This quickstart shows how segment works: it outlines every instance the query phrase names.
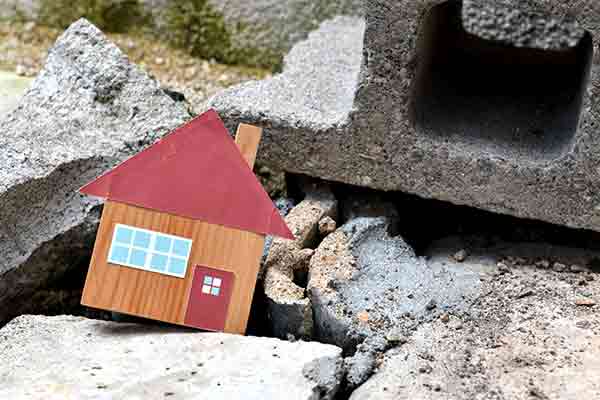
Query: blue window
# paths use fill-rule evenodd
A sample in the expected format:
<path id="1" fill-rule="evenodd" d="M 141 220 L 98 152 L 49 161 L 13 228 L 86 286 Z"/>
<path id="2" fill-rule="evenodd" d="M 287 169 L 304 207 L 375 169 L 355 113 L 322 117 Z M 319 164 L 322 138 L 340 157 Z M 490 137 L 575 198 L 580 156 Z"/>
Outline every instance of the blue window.
<path id="1" fill-rule="evenodd" d="M 108 262 L 110 263 L 152 271 L 183 278 L 186 274 L 187 265 L 191 249 L 191 240 L 184 238 L 143 229 L 117 224 L 115 230 L 108 258 Z"/>
<path id="2" fill-rule="evenodd" d="M 143 268 L 146 264 L 146 251 L 141 250 L 134 248 L 131 251 L 129 262 L 131 264 L 134 266 Z"/>
<path id="3" fill-rule="evenodd" d="M 184 257 L 186 257 L 189 252 L 190 246 L 190 242 L 185 240 L 175 239 L 173 245 L 173 254 Z"/>
<path id="4" fill-rule="evenodd" d="M 148 249 L 150 244 L 151 234 L 147 232 L 139 230 L 135 232 L 135 238 L 133 244 L 134 246 L 143 248 Z"/>
<path id="5" fill-rule="evenodd" d="M 169 253 L 171 249 L 172 238 L 161 235 L 157 235 L 155 243 L 154 250 L 165 253 Z"/>
<path id="6" fill-rule="evenodd" d="M 128 261 L 129 253 L 129 248 L 127 247 L 119 246 L 115 244 L 114 244 L 111 251 L 110 258 L 112 260 L 116 263 L 125 263 Z"/>
<path id="7" fill-rule="evenodd" d="M 168 258 L 167 256 L 159 254 L 153 254 L 152 257 L 150 264 L 150 268 L 153 270 L 161 271 L 165 271 L 167 266 Z"/>
<path id="8" fill-rule="evenodd" d="M 121 225 L 120 225 L 116 227 L 115 241 L 118 241 L 117 242 L 129 245 L 130 244 L 133 237 L 133 230 Z"/>

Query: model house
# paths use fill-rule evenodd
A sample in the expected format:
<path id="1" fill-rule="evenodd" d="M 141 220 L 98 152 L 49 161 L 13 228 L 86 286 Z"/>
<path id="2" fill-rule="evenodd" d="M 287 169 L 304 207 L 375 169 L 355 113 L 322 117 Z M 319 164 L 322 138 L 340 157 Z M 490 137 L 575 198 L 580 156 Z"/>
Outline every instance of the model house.
<path id="1" fill-rule="evenodd" d="M 82 305 L 208 330 L 243 334 L 246 328 L 266 234 L 293 239 L 292 234 L 252 171 L 261 132 L 259 128 L 247 125 L 240 125 L 235 143 L 215 111 L 208 111 L 80 189 L 81 193 L 106 199 L 82 298 Z"/>

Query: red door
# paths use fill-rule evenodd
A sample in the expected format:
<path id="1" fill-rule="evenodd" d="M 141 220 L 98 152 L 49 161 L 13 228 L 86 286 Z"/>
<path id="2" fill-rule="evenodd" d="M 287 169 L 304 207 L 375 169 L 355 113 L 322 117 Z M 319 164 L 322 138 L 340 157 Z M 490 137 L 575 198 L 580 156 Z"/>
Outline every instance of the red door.
<path id="1" fill-rule="evenodd" d="M 234 282 L 234 274 L 231 272 L 224 271 L 203 266 L 195 266 L 193 279 L 185 319 L 185 325 L 211 331 L 223 331 L 227 317 L 227 313 Z"/>

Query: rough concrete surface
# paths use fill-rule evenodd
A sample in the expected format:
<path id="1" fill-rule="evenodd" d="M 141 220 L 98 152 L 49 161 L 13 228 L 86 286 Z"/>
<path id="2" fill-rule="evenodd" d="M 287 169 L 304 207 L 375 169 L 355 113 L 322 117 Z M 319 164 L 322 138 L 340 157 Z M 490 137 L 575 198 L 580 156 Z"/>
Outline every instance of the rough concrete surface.
<path id="1" fill-rule="evenodd" d="M 337 201 L 327 186 L 322 185 L 307 193 L 306 198 L 291 210 L 284 220 L 296 238 L 294 241 L 277 238 L 273 240 L 270 250 L 263 268 L 264 287 L 272 333 L 277 337 L 286 338 L 289 334 L 298 337 L 311 337 L 313 324 L 311 304 L 305 293 L 305 289 L 296 283 L 296 276 L 307 274 L 308 265 L 313 252 L 311 247 L 318 243 L 320 233 L 318 227 L 321 220 L 326 217 L 337 217 Z"/>
<path id="2" fill-rule="evenodd" d="M 467 307 L 470 299 L 476 298 L 480 293 L 479 269 L 462 266 L 458 268 L 430 262 L 416 255 L 400 236 L 392 237 L 388 234 L 389 221 L 384 218 L 365 218 L 352 220 L 324 239 L 315 252 L 310 262 L 308 289 L 313 306 L 315 326 L 315 336 L 320 340 L 338 345 L 349 350 L 369 336 L 384 336 L 408 329 L 417 320 L 430 319 L 447 310 L 461 310 Z"/>
<path id="3" fill-rule="evenodd" d="M 404 337 L 418 324 L 438 318 L 443 313 L 464 311 L 474 299 L 481 294 L 480 269 L 469 265 L 457 267 L 447 266 L 443 263 L 431 263 L 415 254 L 412 248 L 399 236 L 393 237 L 389 235 L 390 220 L 384 217 L 356 217 L 323 240 L 311 258 L 307 290 L 313 308 L 314 336 L 317 340 L 338 345 L 345 349 L 347 370 L 346 387 L 351 390 L 364 382 L 371 374 L 378 357 L 388 346 Z"/>
<path id="4" fill-rule="evenodd" d="M 600 384 L 597 379 L 600 368 L 600 320 L 596 303 L 600 295 L 600 280 L 586 267 L 560 272 L 545 268 L 549 264 L 559 261 L 568 265 L 589 265 L 600 254 L 580 249 L 550 246 L 540 244 L 495 242 L 478 238 L 449 238 L 434 244 L 427 252 L 430 262 L 452 268 L 480 269 L 481 286 L 480 295 L 469 300 L 469 307 L 459 312 L 451 311 L 437 319 L 419 324 L 393 349 L 388 351 L 380 361 L 375 374 L 351 395 L 350 399 L 518 399 L 572 400 L 600 397 Z M 455 261 L 451 255 L 465 246 L 469 249 L 469 256 L 462 262 Z"/>
<path id="5" fill-rule="evenodd" d="M 244 84 L 217 95 L 210 102 L 232 126 L 238 119 L 265 127 L 260 161 L 292 172 L 388 191 L 400 191 L 493 211 L 575 227 L 600 230 L 600 182 L 598 178 L 600 137 L 596 133 L 600 104 L 596 101 L 599 77 L 592 51 L 600 36 L 600 5 L 594 0 L 574 2 L 531 0 L 521 2 L 473 0 L 466 2 L 423 0 L 381 0 L 365 2 L 365 26 L 360 19 L 339 18 L 326 22 L 305 41 L 296 45 L 287 56 L 283 73 L 264 81 Z"/>
<path id="6" fill-rule="evenodd" d="M 190 118 L 185 105 L 175 101 L 164 92 L 158 83 L 128 61 L 127 57 L 96 28 L 83 19 L 71 26 L 58 40 L 49 53 L 46 65 L 14 110 L 0 119 L 0 222 L 0 325 L 14 316 L 36 309 L 30 295 L 72 273 L 75 268 L 87 268 L 99 215 L 99 201 L 81 196 L 75 191 L 85 183 L 159 138 Z"/>
<path id="7" fill-rule="evenodd" d="M 27 315 L 17 318 L 0 330 L 0 398 L 5 399 L 163 399 L 280 399 L 284 392 L 287 399 L 332 399 L 337 391 L 342 373 L 341 350 L 333 346 L 316 343 L 296 342 L 292 343 L 270 338 L 248 337 L 215 333 L 205 333 L 157 327 L 97 321 L 67 316 L 48 317 Z"/>

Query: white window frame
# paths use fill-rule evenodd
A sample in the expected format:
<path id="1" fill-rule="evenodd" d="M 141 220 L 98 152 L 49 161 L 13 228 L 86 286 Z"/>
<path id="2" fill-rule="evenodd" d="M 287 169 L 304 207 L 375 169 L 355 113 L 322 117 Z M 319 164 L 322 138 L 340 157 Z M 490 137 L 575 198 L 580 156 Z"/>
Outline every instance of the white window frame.
<path id="1" fill-rule="evenodd" d="M 192 240 L 187 238 L 182 237 L 145 229 L 118 223 L 114 225 L 112 240 L 109 249 L 107 260 L 109 263 L 147 271 L 181 278 L 185 278 L 187 272 L 189 259 L 192 249 Z M 111 258 L 113 247 L 115 245 L 128 248 L 128 260 L 133 249 L 144 251 L 147 253 L 145 264 L 143 267 L 129 263 L 112 261 Z M 131 243 L 127 245 L 125 244 L 116 242 L 116 237 L 119 226 L 128 229 L 134 232 Z M 164 271 L 153 269 L 150 266 L 151 259 L 153 254 L 163 255 L 167 257 L 167 264 Z M 156 251 L 154 248 L 155 242 L 158 235 L 170 238 L 172 239 L 169 252 Z M 133 244 L 136 230 L 150 234 L 150 241 L 147 249 Z M 189 250 L 186 257 L 174 254 L 173 251 L 175 240 L 187 242 L 189 246 Z M 184 261 L 185 266 L 181 274 L 168 271 L 168 263 L 171 258 L 178 259 Z"/>

